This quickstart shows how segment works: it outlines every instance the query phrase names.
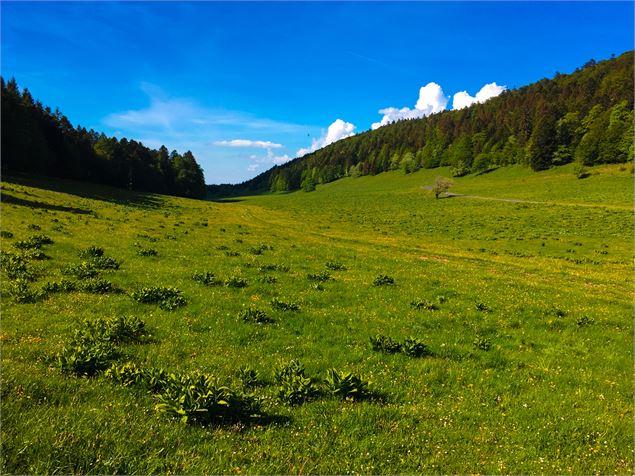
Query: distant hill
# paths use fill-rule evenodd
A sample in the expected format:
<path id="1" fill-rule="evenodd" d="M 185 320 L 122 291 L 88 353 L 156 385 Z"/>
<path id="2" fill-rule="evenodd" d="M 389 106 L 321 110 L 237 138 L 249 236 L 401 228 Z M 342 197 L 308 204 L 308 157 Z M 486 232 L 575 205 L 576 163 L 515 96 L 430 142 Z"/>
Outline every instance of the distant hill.
<path id="1" fill-rule="evenodd" d="M 583 165 L 626 162 L 633 159 L 633 50 L 618 57 L 599 62 L 592 60 L 571 74 L 561 74 L 503 94 L 484 103 L 464 109 L 439 113 L 425 118 L 401 121 L 336 142 L 324 148 L 271 169 L 246 182 L 236 185 L 208 185 L 208 193 L 214 196 L 227 196 L 303 189 L 312 192 L 316 184 L 330 182 L 345 176 L 374 175 L 388 170 L 401 169 L 407 174 L 422 168 L 449 166 L 453 176 L 484 172 L 508 164 L 523 164 L 537 171 L 575 161 Z"/>
<path id="2" fill-rule="evenodd" d="M 203 172 L 191 152 L 187 151 L 182 155 L 174 151 L 170 152 L 163 146 L 158 150 L 149 149 L 139 142 L 123 138 L 119 140 L 79 126 L 74 128 L 69 120 L 58 110 L 53 111 L 34 99 L 26 87 L 20 91 L 14 78 L 6 82 L 0 77 L 2 115 L 1 119 L 2 135 L 2 173 L 25 173 L 87 181 L 140 191 L 153 192 L 202 199 L 206 194 Z"/>

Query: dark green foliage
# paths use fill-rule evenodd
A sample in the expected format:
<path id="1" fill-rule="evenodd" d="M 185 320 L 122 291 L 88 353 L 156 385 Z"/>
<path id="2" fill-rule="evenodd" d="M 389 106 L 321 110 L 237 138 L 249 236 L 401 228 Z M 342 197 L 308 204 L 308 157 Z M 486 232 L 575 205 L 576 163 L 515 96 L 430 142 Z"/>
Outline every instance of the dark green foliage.
<path id="1" fill-rule="evenodd" d="M 474 338 L 473 343 L 474 347 L 480 350 L 487 351 L 489 351 L 491 347 L 491 341 L 487 338 L 478 334 Z"/>
<path id="2" fill-rule="evenodd" d="M 12 232 L 5 230 L 0 230 L 0 236 L 1 238 L 10 239 L 14 236 Z"/>
<path id="3" fill-rule="evenodd" d="M 267 275 L 260 277 L 260 282 L 267 284 L 273 284 L 277 282 L 277 277 L 268 275 Z"/>
<path id="4" fill-rule="evenodd" d="M 335 271 L 343 271 L 347 269 L 342 263 L 334 261 L 328 261 L 325 265 L 327 269 L 328 269 Z"/>
<path id="5" fill-rule="evenodd" d="M 275 271 L 287 272 L 289 271 L 289 267 L 284 265 L 276 264 L 265 264 L 258 267 L 258 271 L 262 272 Z"/>
<path id="6" fill-rule="evenodd" d="M 2 269 L 6 274 L 9 279 L 21 279 L 25 281 L 33 281 L 35 278 L 34 274 L 28 270 L 27 264 L 25 259 L 23 256 L 15 254 L 3 252 L 0 257 Z"/>
<path id="7" fill-rule="evenodd" d="M 403 341 L 401 348 L 403 353 L 411 357 L 415 357 L 416 358 L 428 356 L 432 354 L 428 347 L 421 341 L 415 338 L 408 338 Z"/>
<path id="8" fill-rule="evenodd" d="M 312 280 L 310 281 L 324 282 L 328 281 L 332 279 L 333 279 L 329 272 L 327 271 L 323 271 L 323 272 L 311 274 L 307 274 L 307 279 Z"/>
<path id="9" fill-rule="evenodd" d="M 401 352 L 402 348 L 401 344 L 394 341 L 391 337 L 379 334 L 376 336 L 370 338 L 371 347 L 375 351 L 384 352 L 382 353 L 392 354 Z"/>
<path id="10" fill-rule="evenodd" d="M 21 278 L 17 278 L 9 282 L 7 287 L 10 295 L 15 302 L 20 304 L 36 302 L 41 299 L 42 295 L 41 293 L 30 288 L 29 283 L 26 279 Z"/>
<path id="11" fill-rule="evenodd" d="M 156 409 L 183 423 L 195 423 L 203 425 L 216 424 L 224 424 L 242 421 L 246 421 L 261 414 L 261 405 L 259 400 L 252 395 L 242 393 L 220 385 L 210 376 L 201 374 L 195 374 L 180 376 L 172 374 L 168 377 L 165 387 L 157 396 L 157 402 Z"/>
<path id="12" fill-rule="evenodd" d="M 577 319 L 577 325 L 581 327 L 588 326 L 594 324 L 595 320 L 593 317 L 587 316 L 586 315 Z"/>
<path id="13" fill-rule="evenodd" d="M 180 155 L 175 150 L 171 153 L 163 146 L 158 150 L 152 150 L 133 140 L 110 138 L 93 130 L 88 131 L 82 127 L 74 128 L 68 119 L 58 110 L 53 111 L 34 100 L 26 88 L 21 93 L 14 79 L 6 83 L 2 80 L 1 102 L 2 116 L 2 172 L 22 172 L 89 181 L 135 190 L 172 194 L 203 199 L 205 192 L 203 172 L 190 151 Z"/>
<path id="14" fill-rule="evenodd" d="M 359 400 L 367 398 L 372 395 L 369 389 L 369 382 L 364 380 L 358 376 L 349 372 L 339 372 L 334 369 L 328 369 L 325 381 L 325 385 L 328 392 L 334 396 L 350 400 Z"/>
<path id="15" fill-rule="evenodd" d="M 245 388 L 253 389 L 260 384 L 260 378 L 258 373 L 255 369 L 245 366 L 238 369 L 237 373 L 237 377 Z"/>
<path id="16" fill-rule="evenodd" d="M 198 282 L 207 286 L 218 286 L 223 284 L 223 281 L 215 276 L 213 272 L 207 271 L 203 272 L 195 272 L 192 277 L 192 279 Z"/>
<path id="17" fill-rule="evenodd" d="M 295 405 L 305 402 L 316 396 L 319 392 L 314 380 L 306 375 L 304 366 L 298 360 L 293 360 L 287 364 L 280 366 L 274 373 L 274 380 L 279 385 L 277 393 L 278 399 L 288 404 Z"/>
<path id="18" fill-rule="evenodd" d="M 113 364 L 104 372 L 104 376 L 109 379 L 124 386 L 139 386 L 146 389 L 149 393 L 157 393 L 163 390 L 167 385 L 170 376 L 165 370 L 158 368 L 153 368 L 143 369 L 131 362 L 127 362 L 121 365 Z"/>
<path id="19" fill-rule="evenodd" d="M 18 241 L 13 244 L 14 247 L 23 250 L 35 249 L 39 249 L 43 245 L 54 244 L 53 240 L 49 237 L 45 235 L 33 235 L 27 239 Z"/>
<path id="20" fill-rule="evenodd" d="M 92 278 L 97 276 L 98 272 L 89 262 L 85 261 L 75 265 L 71 265 L 64 268 L 61 270 L 62 274 L 75 276 L 76 278 L 83 279 Z"/>
<path id="21" fill-rule="evenodd" d="M 90 258 L 96 258 L 104 256 L 104 249 L 99 247 L 92 245 L 91 246 L 83 250 L 82 250 L 78 253 L 79 257 L 87 259 Z"/>
<path id="22" fill-rule="evenodd" d="M 395 284 L 394 280 L 395 279 L 391 277 L 386 275 L 379 275 L 374 278 L 373 283 L 374 286 L 378 286 L 393 285 Z"/>
<path id="23" fill-rule="evenodd" d="M 93 376 L 107 368 L 111 361 L 117 354 L 115 346 L 110 341 L 100 340 L 95 341 L 83 341 L 73 342 L 68 346 L 63 348 L 57 357 L 57 361 L 58 365 L 63 372 L 77 375 L 78 376 Z"/>
<path id="24" fill-rule="evenodd" d="M 160 287 L 145 287 L 130 294 L 131 298 L 136 301 L 145 304 L 158 303 L 161 309 L 170 311 L 186 305 L 187 303 L 186 299 L 181 295 L 181 291 L 175 288 L 158 286 Z"/>
<path id="25" fill-rule="evenodd" d="M 92 257 L 88 262 L 87 262 L 89 266 L 95 269 L 104 270 L 118 270 L 120 266 L 120 262 L 113 258 L 104 256 Z"/>
<path id="26" fill-rule="evenodd" d="M 265 251 L 274 249 L 271 245 L 261 244 L 259 245 L 250 247 L 248 251 L 252 254 L 256 255 L 260 255 Z"/>
<path id="27" fill-rule="evenodd" d="M 299 311 L 300 307 L 297 303 L 293 302 L 284 302 L 279 299 L 274 297 L 271 301 L 272 308 L 283 311 Z"/>
<path id="28" fill-rule="evenodd" d="M 246 322 L 261 324 L 267 324 L 275 322 L 263 311 L 255 308 L 249 308 L 244 310 L 240 313 L 239 318 Z"/>
<path id="29" fill-rule="evenodd" d="M 242 184 L 213 186 L 208 187 L 210 194 L 220 196 L 251 194 L 257 192 L 305 189 L 312 188 L 309 184 L 327 183 L 345 176 L 373 175 L 401 167 L 407 174 L 420 166 L 427 168 L 450 165 L 452 175 L 459 177 L 471 173 L 478 173 L 500 166 L 512 164 L 530 165 L 535 171 L 570 162 L 574 157 L 585 165 L 633 160 L 633 52 L 628 52 L 614 59 L 590 64 L 568 75 L 561 74 L 515 90 L 508 91 L 483 103 L 459 110 L 447 111 L 420 119 L 404 120 L 333 143 L 301 158 L 273 168 Z M 602 110 L 585 121 L 590 111 L 599 106 Z"/>
<path id="30" fill-rule="evenodd" d="M 248 284 L 246 280 L 242 278 L 235 276 L 231 276 L 224 281 L 224 285 L 227 287 L 243 288 L 248 286 Z"/>
<path id="31" fill-rule="evenodd" d="M 78 290 L 78 286 L 75 282 L 63 279 L 59 282 L 48 282 L 44 285 L 42 289 L 43 293 L 47 294 L 67 292 L 73 292 Z"/>
<path id="32" fill-rule="evenodd" d="M 439 309 L 438 305 L 434 303 L 424 299 L 418 299 L 411 302 L 411 306 L 418 310 L 429 310 L 433 311 Z"/>
<path id="33" fill-rule="evenodd" d="M 155 249 L 149 248 L 139 248 L 141 249 L 137 250 L 137 255 L 142 256 L 157 256 L 159 252 Z"/>
<path id="34" fill-rule="evenodd" d="M 273 377 L 275 382 L 279 384 L 280 383 L 291 376 L 296 375 L 300 376 L 305 377 L 305 369 L 302 363 L 298 360 L 291 360 L 290 362 L 281 365 L 277 368 L 274 371 Z"/>
<path id="35" fill-rule="evenodd" d="M 91 278 L 78 283 L 78 289 L 85 292 L 90 293 L 97 294 L 118 293 L 122 291 L 111 282 L 107 280 L 100 278 Z"/>
<path id="36" fill-rule="evenodd" d="M 489 306 L 484 303 L 480 302 L 476 302 L 475 305 L 476 310 L 480 312 L 491 312 L 492 310 Z"/>
<path id="37" fill-rule="evenodd" d="M 145 327 L 145 323 L 135 316 L 120 316 L 112 318 L 103 318 L 91 320 L 84 320 L 80 328 L 75 331 L 72 342 L 80 342 L 107 341 L 114 344 L 122 344 L 140 341 L 146 334 Z"/>

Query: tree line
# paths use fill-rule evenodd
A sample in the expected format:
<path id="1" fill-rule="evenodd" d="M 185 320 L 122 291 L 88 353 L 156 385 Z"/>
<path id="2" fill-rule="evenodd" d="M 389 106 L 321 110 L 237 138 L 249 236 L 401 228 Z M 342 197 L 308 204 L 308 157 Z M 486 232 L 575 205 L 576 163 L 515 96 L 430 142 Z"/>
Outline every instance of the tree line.
<path id="1" fill-rule="evenodd" d="M 310 154 L 273 168 L 242 184 L 207 186 L 211 194 L 226 195 L 298 190 L 314 191 L 316 184 L 329 182 L 345 176 L 373 175 L 390 170 L 400 169 L 409 174 L 421 168 L 451 167 L 451 174 L 457 177 L 473 173 L 480 173 L 510 164 L 523 164 L 537 171 L 575 161 L 583 165 L 633 161 L 633 51 L 600 62 L 592 60 L 571 74 L 556 73 L 552 79 L 545 79 L 519 89 L 508 91 L 484 103 L 459 110 L 441 112 L 422 119 L 404 120 L 339 141 Z"/>
<path id="2" fill-rule="evenodd" d="M 73 127 L 69 120 L 58 109 L 52 110 L 34 99 L 27 88 L 19 89 L 17 82 L 13 78 L 6 82 L 0 77 L 2 114 L 1 118 L 2 136 L 1 144 L 2 160 L 2 172 L 9 174 L 17 172 L 87 181 L 135 190 L 197 198 L 204 198 L 206 194 L 203 172 L 190 150 L 180 155 L 177 151 L 169 152 L 165 145 L 155 151 L 134 140 L 119 139 L 79 126 Z"/>

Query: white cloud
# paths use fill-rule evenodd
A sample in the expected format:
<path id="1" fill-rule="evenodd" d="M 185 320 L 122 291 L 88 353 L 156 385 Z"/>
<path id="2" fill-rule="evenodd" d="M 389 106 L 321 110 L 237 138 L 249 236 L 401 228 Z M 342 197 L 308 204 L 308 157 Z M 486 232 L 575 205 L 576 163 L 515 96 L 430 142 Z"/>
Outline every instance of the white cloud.
<path id="1" fill-rule="evenodd" d="M 247 166 L 247 171 L 252 172 L 258 169 L 263 165 L 280 165 L 287 162 L 292 159 L 288 154 L 278 155 L 274 155 L 270 148 L 269 150 L 268 148 L 266 156 L 249 155 L 249 159 L 253 161 L 252 163 Z"/>
<path id="2" fill-rule="evenodd" d="M 311 146 L 307 148 L 302 148 L 297 151 L 296 156 L 300 157 L 317 150 L 337 141 L 354 135 L 356 126 L 352 123 L 346 122 L 340 119 L 336 119 L 328 128 L 326 134 L 323 134 L 319 139 L 313 139 Z"/>
<path id="3" fill-rule="evenodd" d="M 462 109 L 476 103 L 482 103 L 493 97 L 495 97 L 499 95 L 507 89 L 506 86 L 499 86 L 495 82 L 484 85 L 477 93 L 475 97 L 470 96 L 466 91 L 456 93 L 453 97 L 453 109 L 455 110 Z"/>
<path id="4" fill-rule="evenodd" d="M 274 143 L 270 141 L 258 141 L 241 139 L 229 140 L 231 141 L 224 140 L 218 141 L 214 141 L 213 145 L 219 146 L 232 147 L 259 148 L 266 149 L 270 149 L 283 148 L 282 144 Z"/>
<path id="5" fill-rule="evenodd" d="M 445 110 L 448 102 L 448 98 L 444 94 L 440 85 L 431 81 L 425 86 L 421 87 L 419 93 L 419 98 L 413 110 L 407 107 L 400 108 L 390 107 L 378 110 L 383 116 L 380 122 L 373 123 L 371 127 L 373 130 L 396 121 L 404 119 L 412 119 L 421 118 L 436 113 L 441 112 Z"/>

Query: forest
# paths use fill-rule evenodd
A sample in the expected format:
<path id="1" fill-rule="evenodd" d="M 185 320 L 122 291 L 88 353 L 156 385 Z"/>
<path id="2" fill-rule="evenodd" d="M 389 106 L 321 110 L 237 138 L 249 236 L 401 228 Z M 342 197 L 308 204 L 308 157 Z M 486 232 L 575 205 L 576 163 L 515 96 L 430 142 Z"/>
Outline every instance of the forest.
<path id="1" fill-rule="evenodd" d="M 22 173 L 80 180 L 139 191 L 152 192 L 194 198 L 204 198 L 206 194 L 203 172 L 190 150 L 180 155 L 177 151 L 169 152 L 166 146 L 153 150 L 134 140 L 118 139 L 80 126 L 74 127 L 58 109 L 52 110 L 33 98 L 27 87 L 20 90 L 14 78 L 6 82 L 0 77 L 1 88 L 2 164 L 2 174 Z"/>
<path id="2" fill-rule="evenodd" d="M 373 175 L 390 170 L 402 169 L 407 175 L 421 168 L 451 167 L 451 174 L 456 177 L 487 172 L 501 166 L 516 164 L 525 165 L 536 171 L 576 161 L 582 166 L 633 161 L 633 50 L 607 60 L 598 62 L 591 60 L 571 74 L 556 73 L 552 79 L 544 79 L 519 89 L 507 91 L 497 97 L 461 110 L 444 111 L 421 119 L 404 120 L 353 136 L 269 170 L 242 184 L 208 186 L 209 194 L 218 196 L 299 190 L 312 191 L 317 184 L 330 182 L 345 176 Z"/>

